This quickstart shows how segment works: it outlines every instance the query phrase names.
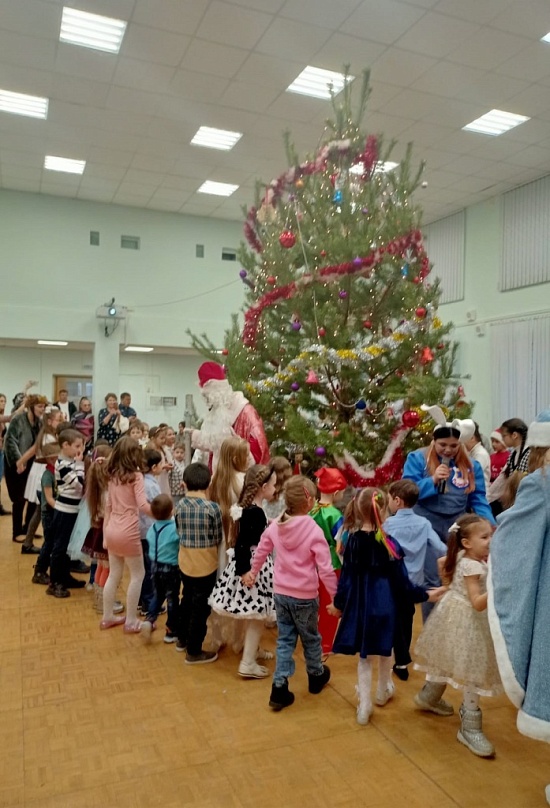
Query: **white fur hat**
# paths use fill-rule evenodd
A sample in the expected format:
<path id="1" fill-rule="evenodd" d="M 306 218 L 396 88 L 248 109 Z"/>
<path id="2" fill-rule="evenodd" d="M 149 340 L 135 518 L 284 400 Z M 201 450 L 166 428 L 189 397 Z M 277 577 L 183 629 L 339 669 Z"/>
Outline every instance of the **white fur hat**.
<path id="1" fill-rule="evenodd" d="M 429 406 L 422 404 L 421 409 L 429 413 L 432 418 L 436 423 L 433 433 L 434 438 L 440 438 L 453 436 L 459 439 L 461 443 L 465 443 L 473 437 L 475 432 L 475 422 L 471 419 L 455 419 L 451 422 L 447 422 L 445 415 L 440 407 L 436 405 Z"/>
<path id="2" fill-rule="evenodd" d="M 550 408 L 539 413 L 536 418 L 529 426 L 527 435 L 526 444 L 527 447 L 550 447 Z"/>

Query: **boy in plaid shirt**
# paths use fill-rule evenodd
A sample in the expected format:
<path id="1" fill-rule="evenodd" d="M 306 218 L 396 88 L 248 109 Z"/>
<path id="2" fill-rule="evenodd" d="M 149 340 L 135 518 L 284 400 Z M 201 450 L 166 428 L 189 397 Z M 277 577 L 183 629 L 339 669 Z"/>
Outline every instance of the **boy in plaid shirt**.
<path id="1" fill-rule="evenodd" d="M 213 662 L 217 659 L 217 653 L 202 650 L 202 644 L 206 635 L 206 624 L 210 611 L 208 600 L 216 582 L 218 561 L 218 547 L 222 540 L 222 517 L 219 505 L 207 499 L 211 476 L 208 467 L 201 463 L 191 463 L 185 470 L 182 478 L 187 491 L 178 504 L 175 513 L 176 526 L 180 538 L 179 565 L 183 588 L 183 595 L 180 605 L 180 616 L 176 651 L 186 651 L 186 664 L 203 664 Z"/>

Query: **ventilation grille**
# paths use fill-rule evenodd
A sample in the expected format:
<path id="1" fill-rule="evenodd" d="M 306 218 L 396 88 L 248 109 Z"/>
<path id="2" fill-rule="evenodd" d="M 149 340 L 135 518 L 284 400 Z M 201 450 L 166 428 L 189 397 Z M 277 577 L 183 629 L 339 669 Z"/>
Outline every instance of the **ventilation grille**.
<path id="1" fill-rule="evenodd" d="M 152 408 L 156 408 L 177 407 L 177 397 L 173 396 L 163 396 L 153 395 L 149 397 L 149 406 Z"/>
<path id="2" fill-rule="evenodd" d="M 222 260 L 227 261 L 237 261 L 237 253 L 236 249 L 230 248 L 222 248 Z"/>
<path id="3" fill-rule="evenodd" d="M 140 238 L 136 236 L 125 235 L 121 235 L 121 248 L 125 249 L 140 250 Z"/>

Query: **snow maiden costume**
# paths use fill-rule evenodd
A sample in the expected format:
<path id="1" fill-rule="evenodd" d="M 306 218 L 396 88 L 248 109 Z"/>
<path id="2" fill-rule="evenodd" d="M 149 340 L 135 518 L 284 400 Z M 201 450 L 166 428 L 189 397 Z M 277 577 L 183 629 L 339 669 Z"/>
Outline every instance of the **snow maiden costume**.
<path id="1" fill-rule="evenodd" d="M 519 731 L 529 737 L 550 743 L 550 466 L 546 465 L 525 477 L 520 484 L 514 505 L 498 517 L 498 527 L 491 544 L 488 585 L 488 607 L 489 621 L 501 676 L 506 693 L 518 710 L 517 725 Z M 528 429 L 527 447 L 550 447 L 550 411 L 544 411 Z M 546 786 L 546 796 L 550 804 L 550 786 Z M 550 459 L 547 452 L 546 464 Z"/>

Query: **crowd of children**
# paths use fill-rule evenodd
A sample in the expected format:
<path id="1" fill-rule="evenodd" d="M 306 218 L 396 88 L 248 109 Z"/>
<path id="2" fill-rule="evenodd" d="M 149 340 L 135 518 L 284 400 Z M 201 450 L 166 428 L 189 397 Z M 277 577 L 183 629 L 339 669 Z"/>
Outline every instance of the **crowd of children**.
<path id="1" fill-rule="evenodd" d="M 417 708 L 444 717 L 453 716 L 454 709 L 443 697 L 447 685 L 464 690 L 457 739 L 480 757 L 493 757 L 495 749 L 483 732 L 479 699 L 500 693 L 502 685 L 487 613 L 488 555 L 496 520 L 485 494 L 484 478 L 493 480 L 488 495 L 499 511 L 512 505 L 522 476 L 539 471 L 550 461 L 550 419 L 540 420 L 529 430 L 519 419 L 510 419 L 491 435 L 495 451 L 483 468 L 472 456 L 482 437 L 472 421 L 447 423 L 436 411 L 432 444 L 408 455 L 403 477 L 386 488 L 369 487 L 353 492 L 343 514 L 339 507 L 348 485 L 339 468 L 322 468 L 315 472 L 316 481 L 295 473 L 286 457 L 274 457 L 268 465 L 250 465 L 248 443 L 233 436 L 222 442 L 214 478 L 205 463 L 184 463 L 184 450 L 166 424 L 151 429 L 134 419 L 129 433 L 113 443 L 100 439 L 84 458 L 85 442 L 82 433 L 58 421 L 55 408 L 46 409 L 36 444 L 36 470 L 28 477 L 29 495 L 37 488 L 44 538 L 32 580 L 55 598 L 69 598 L 71 589 L 86 586 L 71 574 L 71 558 L 90 557 L 95 607 L 102 610 L 101 630 L 118 627 L 150 644 L 160 614 L 167 610 L 164 641 L 183 653 L 189 665 L 215 662 L 226 639 L 224 623 L 235 626 L 233 649 L 243 653 L 236 672 L 245 679 L 264 679 L 271 673 L 263 663 L 274 656 L 260 646 L 265 624 L 277 624 L 277 648 L 269 705 L 276 712 L 295 702 L 288 683 L 295 671 L 294 652 L 301 639 L 310 693 L 319 694 L 332 676 L 325 659 L 329 653 L 357 656 L 357 723 L 368 724 L 375 705 L 383 707 L 395 696 L 394 676 L 405 682 L 409 676 L 415 602 L 436 604 L 414 646 L 415 668 L 426 673 L 426 682 L 414 698 Z M 125 568 L 128 573 L 125 614 L 116 596 Z M 40 519 L 31 520 L 23 547 L 34 553 L 33 539 Z M 499 580 L 495 580 L 495 622 L 501 609 Z M 502 525 L 515 525 L 514 508 L 506 510 Z M 539 515 L 536 531 L 546 536 L 547 522 Z M 204 647 L 210 616 L 212 648 Z M 371 691 L 374 665 L 378 676 L 373 700 Z M 527 506 L 520 494 L 517 505 Z"/>

